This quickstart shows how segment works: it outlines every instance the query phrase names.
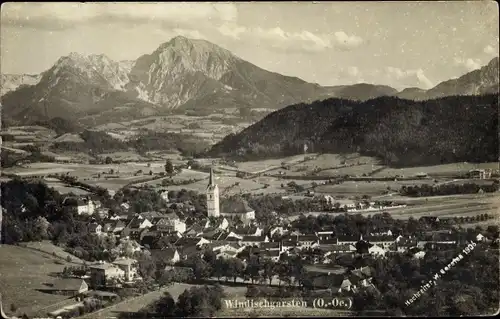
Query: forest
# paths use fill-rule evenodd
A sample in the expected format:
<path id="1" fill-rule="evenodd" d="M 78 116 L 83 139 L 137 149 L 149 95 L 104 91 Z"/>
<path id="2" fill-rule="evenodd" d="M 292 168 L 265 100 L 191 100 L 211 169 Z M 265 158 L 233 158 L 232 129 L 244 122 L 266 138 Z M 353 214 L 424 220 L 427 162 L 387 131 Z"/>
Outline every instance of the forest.
<path id="1" fill-rule="evenodd" d="M 385 96 L 362 102 L 333 98 L 307 104 L 303 103 L 289 106 L 270 114 L 260 121 L 237 134 L 231 134 L 212 147 L 206 156 L 224 156 L 240 159 L 253 160 L 273 157 L 294 155 L 303 153 L 304 144 L 307 144 L 310 152 L 341 153 L 359 152 L 363 155 L 379 157 L 386 164 L 393 166 L 432 165 L 464 161 L 473 162 L 490 162 L 498 160 L 498 94 L 478 96 L 452 96 L 426 101 L 414 101 Z"/>

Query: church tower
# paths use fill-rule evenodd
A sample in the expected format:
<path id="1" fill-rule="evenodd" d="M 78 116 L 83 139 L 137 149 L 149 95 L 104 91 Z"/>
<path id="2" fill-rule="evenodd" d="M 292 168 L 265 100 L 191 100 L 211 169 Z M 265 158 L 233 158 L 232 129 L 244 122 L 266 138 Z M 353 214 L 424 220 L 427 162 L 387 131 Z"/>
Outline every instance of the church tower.
<path id="1" fill-rule="evenodd" d="M 206 190 L 207 202 L 207 213 L 208 217 L 219 217 L 220 215 L 219 200 L 219 190 L 217 184 L 215 184 L 213 169 L 214 168 L 211 168 L 210 173 L 209 183 Z"/>

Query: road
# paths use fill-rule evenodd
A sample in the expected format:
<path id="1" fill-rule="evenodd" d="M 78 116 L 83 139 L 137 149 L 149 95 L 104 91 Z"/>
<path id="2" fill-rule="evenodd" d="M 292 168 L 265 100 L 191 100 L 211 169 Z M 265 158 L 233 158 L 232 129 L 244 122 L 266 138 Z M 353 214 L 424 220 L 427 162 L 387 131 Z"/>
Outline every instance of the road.
<path id="1" fill-rule="evenodd" d="M 102 319 L 117 318 L 119 312 L 136 312 L 163 296 L 164 292 L 169 292 L 175 300 L 186 289 L 193 287 L 193 285 L 180 283 L 176 283 L 171 286 L 155 291 L 133 298 L 126 300 L 99 311 L 88 314 L 77 318 L 96 319 Z"/>

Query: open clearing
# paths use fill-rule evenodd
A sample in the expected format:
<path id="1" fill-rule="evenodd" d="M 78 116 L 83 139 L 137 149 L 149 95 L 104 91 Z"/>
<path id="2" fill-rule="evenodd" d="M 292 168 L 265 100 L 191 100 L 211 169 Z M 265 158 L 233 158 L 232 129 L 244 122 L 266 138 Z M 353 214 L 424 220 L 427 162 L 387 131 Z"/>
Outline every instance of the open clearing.
<path id="1" fill-rule="evenodd" d="M 53 281 L 55 279 L 49 274 L 61 272 L 67 263 L 62 260 L 43 253 L 26 248 L 8 245 L 0 245 L 0 291 L 2 294 L 4 310 L 9 311 L 11 303 L 16 305 L 18 309 L 17 313 L 33 313 L 40 309 L 59 302 L 68 298 L 67 296 L 55 295 L 41 292 L 36 290 L 42 288 L 44 283 Z"/>

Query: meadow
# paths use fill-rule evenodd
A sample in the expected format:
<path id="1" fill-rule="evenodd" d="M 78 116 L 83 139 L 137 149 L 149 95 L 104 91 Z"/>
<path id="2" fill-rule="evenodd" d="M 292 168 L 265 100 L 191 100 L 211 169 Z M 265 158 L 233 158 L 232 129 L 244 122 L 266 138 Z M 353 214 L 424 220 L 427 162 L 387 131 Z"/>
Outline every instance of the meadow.
<path id="1" fill-rule="evenodd" d="M 17 309 L 17 313 L 34 313 L 38 310 L 67 299 L 69 297 L 40 292 L 36 289 L 44 288 L 43 283 L 51 282 L 55 279 L 51 274 L 61 272 L 68 263 L 61 259 L 53 257 L 47 254 L 30 249 L 17 246 L 5 245 L 0 245 L 0 254 L 1 258 L 0 267 L 0 291 L 2 295 L 4 310 L 10 313 L 10 308 L 13 303 Z"/>

